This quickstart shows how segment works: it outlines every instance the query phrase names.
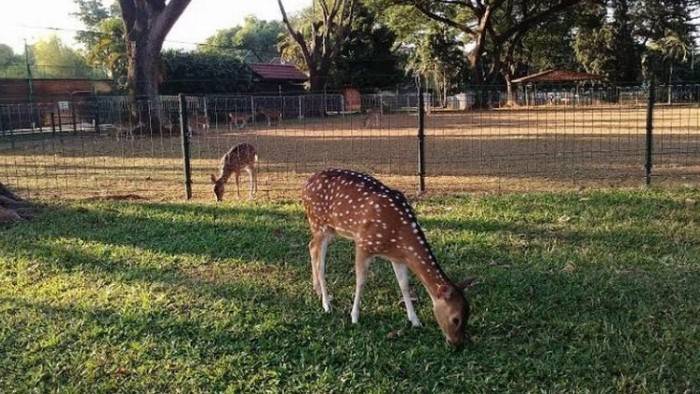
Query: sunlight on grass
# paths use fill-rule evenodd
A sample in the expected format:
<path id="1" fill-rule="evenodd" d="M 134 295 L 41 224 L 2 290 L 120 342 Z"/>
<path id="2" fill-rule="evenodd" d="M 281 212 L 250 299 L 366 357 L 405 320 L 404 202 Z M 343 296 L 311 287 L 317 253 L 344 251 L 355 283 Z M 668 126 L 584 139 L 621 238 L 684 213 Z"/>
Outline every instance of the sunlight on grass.
<path id="1" fill-rule="evenodd" d="M 456 279 L 475 274 L 481 283 L 470 293 L 474 312 L 470 324 L 476 345 L 458 353 L 447 348 L 432 316 L 430 300 L 414 279 L 418 313 L 425 327 L 412 330 L 398 301 L 401 297 L 389 264 L 378 262 L 371 269 L 359 325 L 350 325 L 349 313 L 354 285 L 351 243 L 339 240 L 330 247 L 328 280 L 335 310 L 325 315 L 311 287 L 307 247 L 308 232 L 301 207 L 295 203 L 178 204 L 98 201 L 48 204 L 38 219 L 0 230 L 0 392 L 25 391 L 248 391 L 328 392 L 333 391 L 470 391 L 598 391 L 646 392 L 698 390 L 700 366 L 698 359 L 700 300 L 700 210 L 692 202 L 700 198 L 698 189 L 678 189 L 671 191 L 631 191 L 433 198 L 417 202 L 418 216 L 446 273 Z"/>

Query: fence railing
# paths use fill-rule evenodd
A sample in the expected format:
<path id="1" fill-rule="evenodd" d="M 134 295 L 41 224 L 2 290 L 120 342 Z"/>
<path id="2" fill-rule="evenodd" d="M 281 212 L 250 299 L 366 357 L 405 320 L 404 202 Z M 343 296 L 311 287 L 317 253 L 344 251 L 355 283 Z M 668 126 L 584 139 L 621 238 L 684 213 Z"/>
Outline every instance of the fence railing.
<path id="1" fill-rule="evenodd" d="M 211 198 L 210 173 L 216 173 L 220 157 L 232 146 L 244 142 L 254 145 L 259 153 L 259 190 L 268 197 L 295 197 L 306 176 L 326 167 L 347 167 L 375 174 L 403 191 L 441 192 L 531 190 L 634 185 L 665 182 L 692 183 L 700 176 L 700 98 L 695 85 L 670 88 L 672 105 L 668 105 L 669 87 L 658 86 L 650 98 L 649 89 L 618 89 L 616 105 L 595 106 L 553 105 L 544 107 L 522 106 L 506 109 L 471 108 L 467 111 L 438 108 L 429 93 L 363 95 L 359 103 L 350 104 L 342 94 L 282 96 L 163 96 L 154 101 L 132 102 L 125 97 L 94 97 L 82 100 L 47 103 L 0 105 L 0 181 L 25 194 L 41 198 L 75 198 L 103 196 L 173 200 L 185 195 L 184 179 L 195 199 Z"/>

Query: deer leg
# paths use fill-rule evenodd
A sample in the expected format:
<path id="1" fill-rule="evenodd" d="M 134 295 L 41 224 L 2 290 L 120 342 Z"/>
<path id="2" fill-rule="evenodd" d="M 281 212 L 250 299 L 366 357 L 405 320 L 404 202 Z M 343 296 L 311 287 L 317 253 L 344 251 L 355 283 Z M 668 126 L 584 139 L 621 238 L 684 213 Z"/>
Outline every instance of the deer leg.
<path id="1" fill-rule="evenodd" d="M 355 264 L 356 278 L 356 285 L 354 301 L 351 316 L 351 320 L 353 324 L 357 323 L 359 319 L 360 303 L 363 289 L 366 282 L 367 270 L 372 259 L 370 255 L 360 247 L 356 247 L 356 260 Z"/>
<path id="2" fill-rule="evenodd" d="M 315 265 L 315 277 L 318 284 L 318 288 L 317 292 L 320 291 L 322 301 L 322 305 L 325 312 L 330 312 L 331 309 L 330 300 L 326 287 L 325 272 L 326 254 L 328 245 L 332 239 L 332 235 L 325 233 L 319 232 L 314 234 L 313 238 L 309 245 L 310 253 L 313 267 Z"/>
<path id="3" fill-rule="evenodd" d="M 407 315 L 413 326 L 417 327 L 421 326 L 421 323 L 415 312 L 410 295 L 409 288 L 408 274 L 406 265 L 402 263 L 396 263 L 392 261 L 392 266 L 394 270 L 397 280 L 399 284 L 406 309 Z"/>

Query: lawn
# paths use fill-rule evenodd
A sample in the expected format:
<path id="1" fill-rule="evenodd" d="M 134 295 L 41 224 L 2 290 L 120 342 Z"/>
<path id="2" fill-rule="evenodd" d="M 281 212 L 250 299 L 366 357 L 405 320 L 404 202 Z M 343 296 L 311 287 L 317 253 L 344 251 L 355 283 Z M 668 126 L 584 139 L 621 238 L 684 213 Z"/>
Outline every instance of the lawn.
<path id="1" fill-rule="evenodd" d="M 214 391 L 297 392 L 502 392 L 547 391 L 694 392 L 700 389 L 700 190 L 687 188 L 671 190 L 497 195 L 476 198 L 465 196 L 424 200 L 417 204 L 418 214 L 442 266 L 455 280 L 474 274 L 481 282 L 471 290 L 473 345 L 459 352 L 448 348 L 433 318 L 428 295 L 414 279 L 422 328 L 412 329 L 398 303 L 401 296 L 389 264 L 379 261 L 372 266 L 358 326 L 350 325 L 349 313 L 354 282 L 351 243 L 342 240 L 331 245 L 328 278 L 335 310 L 325 315 L 311 285 L 307 248 L 308 233 L 299 203 L 194 204 L 133 201 L 78 201 L 46 204 L 43 214 L 31 222 L 0 228 L 0 392 L 54 391 L 73 392 L 210 392 Z"/>

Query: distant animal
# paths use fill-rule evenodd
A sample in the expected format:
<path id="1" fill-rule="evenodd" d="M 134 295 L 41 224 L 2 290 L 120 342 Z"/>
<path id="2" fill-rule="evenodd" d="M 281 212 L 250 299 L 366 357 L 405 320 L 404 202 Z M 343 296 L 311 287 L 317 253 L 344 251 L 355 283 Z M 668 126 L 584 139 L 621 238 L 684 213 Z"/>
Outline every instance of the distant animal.
<path id="1" fill-rule="evenodd" d="M 366 110 L 366 115 L 364 121 L 364 127 L 367 128 L 372 127 L 373 124 L 375 128 L 376 127 L 380 127 L 380 123 L 381 110 L 377 109 L 370 108 Z"/>
<path id="2" fill-rule="evenodd" d="M 251 116 L 250 114 L 242 114 L 231 112 L 228 114 L 229 120 L 229 128 L 235 127 L 239 129 L 244 129 L 247 125 L 247 123 Z"/>
<path id="3" fill-rule="evenodd" d="M 252 199 L 257 191 L 257 181 L 256 166 L 258 158 L 255 148 L 251 145 L 246 143 L 242 143 L 231 148 L 220 160 L 219 173 L 218 177 L 211 173 L 211 181 L 213 184 L 213 191 L 216 201 L 222 201 L 223 199 L 226 184 L 231 175 L 235 175 L 237 196 L 240 198 L 240 188 L 239 183 L 241 171 L 246 170 L 249 175 L 250 184 L 249 193 L 249 198 Z"/>
<path id="4" fill-rule="evenodd" d="M 474 279 L 469 279 L 459 284 L 453 283 L 440 267 L 409 203 L 401 192 L 388 188 L 378 180 L 368 175 L 349 170 L 331 169 L 317 173 L 309 178 L 302 191 L 302 200 L 312 235 L 309 247 L 311 262 L 313 287 L 321 298 L 324 311 L 329 312 L 331 307 L 325 279 L 327 247 L 336 234 L 353 240 L 355 244 L 355 265 L 356 281 L 354 301 L 351 314 L 352 323 L 358 323 L 361 296 L 370 263 L 377 256 L 386 258 L 391 262 L 402 294 L 408 317 L 413 326 L 420 326 L 420 321 L 415 312 L 409 290 L 408 268 L 412 271 L 423 284 L 431 298 L 435 317 L 448 342 L 455 346 L 459 346 L 468 339 L 466 328 L 469 315 L 469 305 L 463 291 Z"/>
<path id="5" fill-rule="evenodd" d="M 266 117 L 268 127 L 269 126 L 271 126 L 274 120 L 275 123 L 279 124 L 280 121 L 282 117 L 282 112 L 279 110 L 273 109 L 273 110 L 261 108 L 258 112 Z"/>

